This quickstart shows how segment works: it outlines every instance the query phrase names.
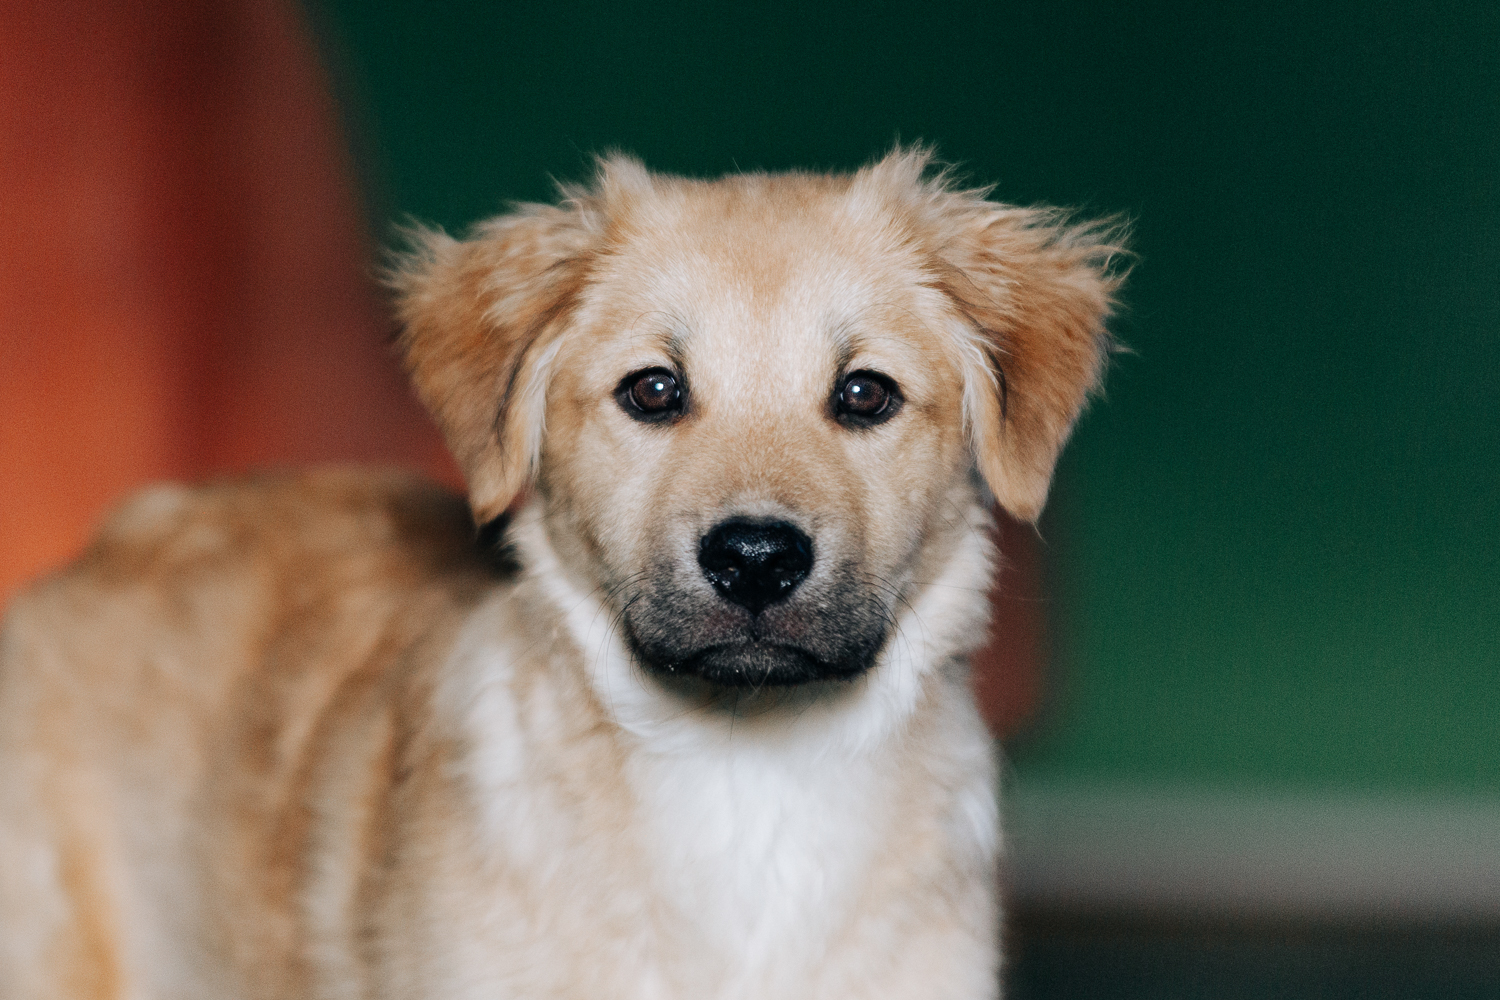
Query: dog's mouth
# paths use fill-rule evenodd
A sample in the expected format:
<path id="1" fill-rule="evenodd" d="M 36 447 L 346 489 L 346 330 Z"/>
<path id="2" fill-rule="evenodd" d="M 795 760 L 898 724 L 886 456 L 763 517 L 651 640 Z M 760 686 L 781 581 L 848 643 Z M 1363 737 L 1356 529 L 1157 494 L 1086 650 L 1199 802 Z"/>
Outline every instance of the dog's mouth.
<path id="1" fill-rule="evenodd" d="M 685 656 L 664 656 L 645 648 L 631 636 L 638 661 L 651 673 L 663 679 L 690 679 L 723 688 L 740 689 L 781 688 L 830 681 L 850 680 L 864 673 L 873 664 L 873 651 L 834 660 L 821 658 L 804 649 L 788 645 L 754 640 L 714 645 Z"/>
<path id="2" fill-rule="evenodd" d="M 667 571 L 643 582 L 642 591 L 621 594 L 621 630 L 637 663 L 648 674 L 670 687 L 708 687 L 736 692 L 790 688 L 851 681 L 870 670 L 886 640 L 891 614 L 879 601 L 880 592 L 859 585 L 853 571 L 800 589 L 792 598 L 754 609 L 732 602 L 698 580 L 678 584 Z"/>

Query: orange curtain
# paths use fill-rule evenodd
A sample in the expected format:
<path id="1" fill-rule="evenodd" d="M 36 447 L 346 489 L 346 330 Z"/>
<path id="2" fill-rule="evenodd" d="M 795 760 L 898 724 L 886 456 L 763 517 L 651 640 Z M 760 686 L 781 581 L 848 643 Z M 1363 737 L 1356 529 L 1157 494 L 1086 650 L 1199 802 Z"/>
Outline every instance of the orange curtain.
<path id="1" fill-rule="evenodd" d="M 268 465 L 333 460 L 400 462 L 453 477 L 436 435 L 411 398 L 383 340 L 387 323 L 368 269 L 369 249 L 333 104 L 297 10 L 278 1 L 21 2 L 0 13 L 0 335 L 0 594 L 77 551 L 103 510 L 140 483 Z"/>
<path id="2" fill-rule="evenodd" d="M 387 346 L 388 322 L 370 271 L 370 246 L 335 108 L 299 9 L 284 0 L 18 0 L 0 7 L 0 379 L 0 602 L 22 582 L 76 554 L 105 510 L 133 488 L 161 478 L 186 479 L 268 465 L 347 460 L 412 465 L 455 485 L 458 477 L 434 430 L 410 395 Z M 990 719 L 1004 733 L 1025 722 L 1037 703 L 1043 632 L 1033 536 L 1011 526 L 1003 539 L 1011 564 L 997 612 L 999 641 L 980 658 L 977 684 Z"/>

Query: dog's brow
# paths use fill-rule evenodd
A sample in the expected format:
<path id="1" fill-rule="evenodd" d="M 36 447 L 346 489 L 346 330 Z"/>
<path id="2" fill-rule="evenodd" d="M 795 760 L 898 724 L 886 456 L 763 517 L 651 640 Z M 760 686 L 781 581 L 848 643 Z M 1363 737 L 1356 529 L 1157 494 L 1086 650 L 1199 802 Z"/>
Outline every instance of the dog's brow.
<path id="1" fill-rule="evenodd" d="M 674 368 L 682 372 L 686 357 L 687 325 L 676 313 L 660 310 L 649 310 L 638 315 L 626 328 L 626 339 L 634 343 L 645 342 L 660 348 Z M 649 316 L 663 322 L 653 322 L 647 330 L 638 329 Z"/>
<path id="2" fill-rule="evenodd" d="M 665 351 L 673 367 L 677 372 L 682 373 L 685 369 L 685 336 L 680 327 L 667 336 L 665 347 Z"/>
<path id="3" fill-rule="evenodd" d="M 845 319 L 838 322 L 833 328 L 831 334 L 834 340 L 837 353 L 837 371 L 844 372 L 852 362 L 853 358 L 865 347 L 864 339 L 855 329 L 855 322 L 851 319 Z"/>

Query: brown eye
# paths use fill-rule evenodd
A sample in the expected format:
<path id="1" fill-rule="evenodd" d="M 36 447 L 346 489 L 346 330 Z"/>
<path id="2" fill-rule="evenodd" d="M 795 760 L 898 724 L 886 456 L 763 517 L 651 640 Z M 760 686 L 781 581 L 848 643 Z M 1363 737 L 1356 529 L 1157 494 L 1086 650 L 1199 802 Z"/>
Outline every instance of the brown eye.
<path id="1" fill-rule="evenodd" d="M 617 395 L 623 408 L 637 419 L 650 420 L 666 418 L 680 411 L 682 407 L 682 392 L 677 378 L 670 371 L 660 368 L 652 368 L 627 376 L 622 382 Z"/>
<path id="2" fill-rule="evenodd" d="M 856 371 L 845 378 L 836 396 L 835 405 L 836 414 L 847 423 L 867 425 L 881 422 L 893 416 L 902 399 L 893 381 L 881 374 L 870 371 Z"/>

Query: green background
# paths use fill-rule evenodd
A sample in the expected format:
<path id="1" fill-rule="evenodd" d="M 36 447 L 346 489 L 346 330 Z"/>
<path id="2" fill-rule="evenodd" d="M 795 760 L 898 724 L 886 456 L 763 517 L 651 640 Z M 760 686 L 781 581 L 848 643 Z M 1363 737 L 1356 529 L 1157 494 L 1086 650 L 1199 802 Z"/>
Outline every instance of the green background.
<path id="1" fill-rule="evenodd" d="M 592 152 L 622 147 L 660 170 L 706 175 L 748 168 L 853 168 L 900 140 L 926 140 L 1007 201 L 1057 203 L 1134 216 L 1139 257 L 1118 331 L 1130 346 L 1066 455 L 1043 531 L 1050 552 L 1055 663 L 1046 715 L 1011 751 L 1022 781 L 1500 795 L 1500 5 L 1295 5 L 1244 12 L 1222 5 L 569 3 L 468 5 L 314 0 L 313 17 L 345 97 L 379 232 L 404 213 L 458 228 L 515 200 L 549 198 L 550 178 L 584 177 Z"/>

